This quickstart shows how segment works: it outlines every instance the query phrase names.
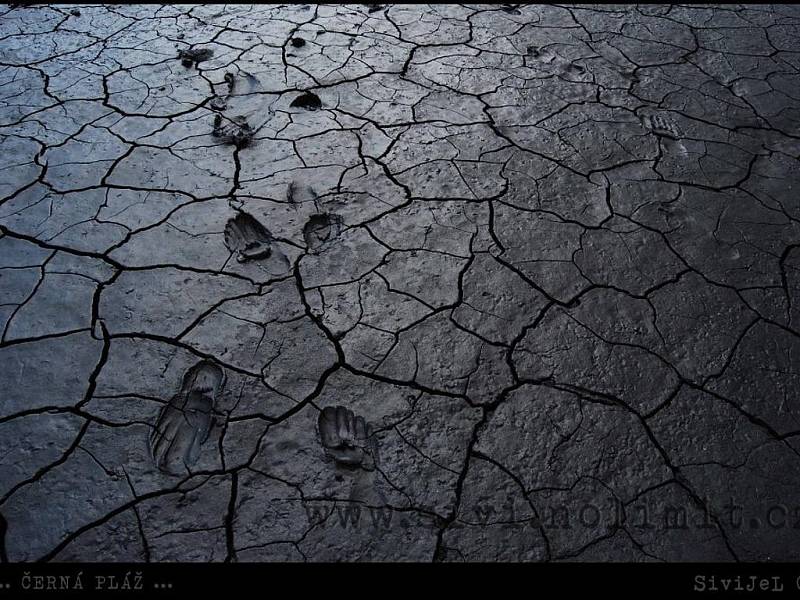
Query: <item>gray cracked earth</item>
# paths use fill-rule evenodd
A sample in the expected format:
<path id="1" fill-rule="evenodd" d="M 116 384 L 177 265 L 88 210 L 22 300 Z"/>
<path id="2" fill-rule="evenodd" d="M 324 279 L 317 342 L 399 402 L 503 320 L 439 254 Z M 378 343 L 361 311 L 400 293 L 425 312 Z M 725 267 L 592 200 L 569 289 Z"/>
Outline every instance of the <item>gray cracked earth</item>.
<path id="1" fill-rule="evenodd" d="M 6 561 L 645 560 L 799 560 L 800 510 L 800 6 L 285 5 L 129 6 L 7 5 L 0 10 L 0 558 Z"/>

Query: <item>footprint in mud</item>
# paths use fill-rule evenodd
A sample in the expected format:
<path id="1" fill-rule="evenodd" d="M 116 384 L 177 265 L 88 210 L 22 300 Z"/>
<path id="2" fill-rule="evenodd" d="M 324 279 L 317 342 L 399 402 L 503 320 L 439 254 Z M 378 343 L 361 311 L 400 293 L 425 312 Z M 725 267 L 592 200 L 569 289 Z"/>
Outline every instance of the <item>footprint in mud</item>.
<path id="1" fill-rule="evenodd" d="M 341 232 L 343 228 L 343 220 L 339 215 L 333 214 L 315 214 L 310 217 L 303 229 L 303 234 L 305 242 L 310 252 L 315 253 L 319 252 L 329 245 Z"/>
<path id="2" fill-rule="evenodd" d="M 255 260 L 269 257 L 271 253 L 272 234 L 257 220 L 247 213 L 239 212 L 237 216 L 229 220 L 226 225 L 224 234 L 225 244 L 230 251 L 237 253 L 237 262 L 244 262 L 248 260 Z"/>
<path id="3" fill-rule="evenodd" d="M 234 145 L 238 148 L 243 148 L 249 145 L 256 132 L 244 116 L 236 116 L 227 118 L 217 113 L 214 118 L 214 127 L 212 133 L 215 137 L 221 138 L 226 142 Z M 227 107 L 227 102 L 224 106 Z"/>
<path id="4" fill-rule="evenodd" d="M 189 68 L 212 58 L 214 53 L 214 49 L 204 48 L 196 48 L 179 51 L 178 58 L 180 58 L 183 66 Z"/>
<path id="5" fill-rule="evenodd" d="M 228 99 L 232 94 L 235 83 L 233 73 L 225 73 L 224 80 L 227 87 L 227 94 L 215 94 L 209 102 L 209 107 L 213 110 L 221 112 L 226 110 L 228 107 Z"/>
<path id="6" fill-rule="evenodd" d="M 675 122 L 669 116 L 658 114 L 643 118 L 643 125 L 657 135 L 667 137 L 671 139 L 678 140 L 682 137 L 682 133 Z"/>
<path id="7" fill-rule="evenodd" d="M 557 74 L 569 76 L 571 78 L 579 78 L 587 76 L 587 68 L 579 63 L 566 59 L 553 50 L 547 47 L 540 47 L 531 45 L 526 48 L 526 56 L 540 63 L 548 65 L 549 72 L 553 72 Z M 528 66 L 527 59 L 526 66 Z"/>
<path id="8" fill-rule="evenodd" d="M 531 45 L 527 47 L 527 54 L 534 59 L 544 63 L 548 63 L 552 62 L 555 58 L 555 53 L 548 48 L 544 47 L 539 47 Z"/>
<path id="9" fill-rule="evenodd" d="M 306 202 L 315 202 L 317 198 L 315 191 L 310 186 L 291 181 L 287 187 L 286 199 L 289 204 L 300 204 Z"/>
<path id="10" fill-rule="evenodd" d="M 624 79 L 631 82 L 635 84 L 641 82 L 641 78 L 636 68 L 629 68 L 620 70 L 620 73 Z"/>
<path id="11" fill-rule="evenodd" d="M 220 113 L 227 111 L 239 113 L 235 116 L 225 117 L 220 114 L 215 114 L 212 134 L 239 148 L 248 146 L 265 119 L 264 114 L 268 115 L 269 111 L 264 111 L 264 107 L 259 105 L 258 95 L 262 90 L 259 80 L 254 76 L 241 70 L 239 76 L 229 72 L 224 74 L 224 84 L 227 91 L 223 92 L 217 91 L 209 102 L 209 108 Z"/>
<path id="12" fill-rule="evenodd" d="M 307 110 L 314 111 L 319 110 L 322 106 L 320 98 L 316 95 L 310 92 L 304 92 L 290 103 L 290 107 L 295 108 L 301 108 Z"/>
<path id="13" fill-rule="evenodd" d="M 213 96 L 209 103 L 210 108 L 217 111 L 224 111 L 227 107 L 227 101 L 225 97 L 221 96 Z"/>
<path id="14" fill-rule="evenodd" d="M 215 93 L 209 101 L 209 107 L 213 110 L 220 112 L 225 111 L 228 107 L 228 98 L 231 94 L 233 86 L 232 74 L 226 72 L 225 77 L 225 82 L 227 83 L 228 93 L 226 94 Z M 229 76 L 231 76 L 230 82 L 229 80 Z M 215 122 L 215 130 L 216 128 L 216 120 Z"/>
<path id="15" fill-rule="evenodd" d="M 213 423 L 213 414 L 215 402 L 222 390 L 225 378 L 222 369 L 210 361 L 203 360 L 188 370 L 184 376 L 180 390 L 161 411 L 154 428 L 149 437 L 149 446 L 154 464 L 162 471 L 175 475 L 188 473 L 199 457 L 202 444 L 207 440 Z"/>
<path id="16" fill-rule="evenodd" d="M 370 426 L 366 422 L 363 417 L 354 415 L 352 411 L 343 406 L 336 406 L 323 409 L 318 418 L 318 429 L 322 444 L 327 455 L 338 464 L 353 468 L 361 467 L 366 470 L 375 470 L 377 460 L 377 445 Z"/>
<path id="17" fill-rule="evenodd" d="M 252 75 L 243 71 L 238 79 L 231 71 L 224 74 L 223 81 L 228 93 L 217 93 L 215 97 L 223 98 L 227 102 L 231 96 L 239 96 L 254 93 L 261 91 L 260 82 Z M 237 84 L 237 81 L 242 81 L 242 84 Z M 215 84 L 216 87 L 222 84 Z"/>
<path id="18" fill-rule="evenodd" d="M 576 75 L 581 75 L 586 72 L 586 68 L 580 64 L 572 62 L 565 63 L 564 69 L 566 73 Z"/>

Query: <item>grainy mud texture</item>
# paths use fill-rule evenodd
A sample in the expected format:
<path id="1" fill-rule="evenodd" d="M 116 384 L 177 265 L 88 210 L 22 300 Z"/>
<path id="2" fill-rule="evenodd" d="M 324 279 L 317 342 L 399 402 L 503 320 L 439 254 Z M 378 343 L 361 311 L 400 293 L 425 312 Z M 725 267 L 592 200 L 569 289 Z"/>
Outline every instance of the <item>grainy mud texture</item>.
<path id="1" fill-rule="evenodd" d="M 800 561 L 800 32 L 800 7 L 792 5 L 199 5 L 11 5 L 0 10 L 0 561 Z"/>

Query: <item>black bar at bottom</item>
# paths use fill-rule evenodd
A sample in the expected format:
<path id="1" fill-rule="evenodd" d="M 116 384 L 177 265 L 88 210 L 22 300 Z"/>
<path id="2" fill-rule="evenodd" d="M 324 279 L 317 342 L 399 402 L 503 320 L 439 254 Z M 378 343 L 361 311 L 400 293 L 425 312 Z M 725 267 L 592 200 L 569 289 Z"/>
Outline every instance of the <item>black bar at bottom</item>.
<path id="1" fill-rule="evenodd" d="M 702 563 L 652 564 L 568 563 L 544 564 L 300 564 L 296 563 L 198 564 L 133 564 L 65 563 L 31 564 L 0 564 L 0 600 L 30 597 L 92 597 L 161 598 L 183 597 L 186 593 L 221 594 L 235 592 L 237 598 L 265 597 L 266 590 L 280 581 L 280 586 L 295 586 L 304 590 L 315 585 L 330 586 L 333 582 L 333 588 L 354 590 L 361 575 L 380 578 L 393 594 L 407 592 L 418 594 L 433 581 L 450 586 L 467 585 L 472 592 L 518 584 L 540 590 L 556 590 L 560 592 L 597 594 L 602 592 L 644 595 L 676 594 L 676 598 L 691 597 L 777 597 L 782 594 L 800 598 L 800 563 L 752 563 L 730 564 Z M 368 593 L 368 586 L 359 593 Z M 425 578 L 414 577 L 418 573 Z"/>

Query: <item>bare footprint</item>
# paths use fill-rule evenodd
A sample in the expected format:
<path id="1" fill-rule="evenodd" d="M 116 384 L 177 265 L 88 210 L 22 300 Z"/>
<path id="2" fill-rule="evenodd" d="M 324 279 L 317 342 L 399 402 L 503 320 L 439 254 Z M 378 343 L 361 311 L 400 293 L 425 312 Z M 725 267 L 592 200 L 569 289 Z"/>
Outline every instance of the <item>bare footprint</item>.
<path id="1" fill-rule="evenodd" d="M 260 128 L 269 118 L 270 112 L 263 99 L 258 100 L 263 89 L 258 79 L 253 75 L 240 70 L 237 74 L 230 72 L 225 73 L 223 82 L 215 85 L 215 94 L 208 103 L 208 107 L 218 113 L 214 117 L 213 135 L 224 139 L 226 143 L 231 143 L 240 148 L 247 146 Z M 227 112 L 228 116 L 222 116 L 222 112 Z"/>
<path id="2" fill-rule="evenodd" d="M 564 67 L 564 71 L 569 74 L 576 75 L 582 75 L 587 72 L 584 66 L 574 62 L 567 62 Z"/>
<path id="3" fill-rule="evenodd" d="M 529 56 L 538 61 L 545 63 L 551 63 L 556 57 L 555 53 L 550 48 L 544 47 L 539 47 L 531 45 L 527 47 L 526 51 Z"/>
<path id="4" fill-rule="evenodd" d="M 300 183 L 296 181 L 291 181 L 287 187 L 286 200 L 291 204 L 301 204 L 307 202 L 314 202 L 316 207 L 317 194 L 311 186 Z"/>
<path id="5" fill-rule="evenodd" d="M 199 457 L 202 444 L 207 440 L 213 423 L 213 414 L 215 402 L 224 385 L 224 373 L 221 368 L 210 361 L 203 360 L 188 370 L 184 376 L 181 389 L 160 412 L 154 428 L 149 437 L 149 446 L 154 464 L 162 471 L 175 475 L 188 473 Z"/>
<path id="6" fill-rule="evenodd" d="M 222 138 L 226 143 L 230 143 L 234 145 L 238 148 L 242 148 L 249 145 L 256 132 L 244 116 L 237 116 L 229 118 L 224 118 L 221 114 L 216 114 L 214 118 L 214 128 L 212 134 L 216 137 Z M 223 100 L 222 107 L 227 109 L 227 102 Z M 215 108 L 213 102 L 211 108 Z"/>
<path id="7" fill-rule="evenodd" d="M 224 76 L 224 82 L 227 88 L 228 100 L 234 97 L 239 98 L 257 95 L 263 92 L 263 87 L 257 77 L 250 73 L 241 70 L 236 74 L 228 71 Z"/>
<path id="8" fill-rule="evenodd" d="M 185 68 L 190 68 L 199 64 L 200 63 L 211 59 L 214 54 L 214 50 L 209 48 L 194 48 L 190 49 L 180 50 L 178 56 Z"/>
<path id="9" fill-rule="evenodd" d="M 271 253 L 271 247 L 272 237 L 270 233 L 258 220 L 246 213 L 240 212 L 226 224 L 224 235 L 226 245 L 229 250 L 236 253 L 238 262 L 244 262 L 248 260 L 255 260 L 269 257 Z"/>
<path id="10" fill-rule="evenodd" d="M 353 411 L 341 406 L 323 408 L 318 419 L 318 431 L 326 454 L 338 464 L 353 468 L 362 468 L 369 471 L 376 469 L 377 455 L 377 446 L 370 427 L 362 417 L 354 415 Z"/>
<path id="11" fill-rule="evenodd" d="M 341 233 L 343 226 L 343 220 L 339 215 L 333 214 L 315 214 L 310 217 L 303 230 L 304 239 L 309 250 L 313 253 L 318 253 L 326 247 Z"/>
<path id="12" fill-rule="evenodd" d="M 682 133 L 673 119 L 666 115 L 657 114 L 643 119 L 645 127 L 651 130 L 654 134 L 667 137 L 678 141 L 682 136 Z"/>
<path id="13" fill-rule="evenodd" d="M 227 107 L 227 101 L 225 97 L 221 96 L 213 96 L 209 102 L 209 107 L 216 111 L 224 111 Z"/>

